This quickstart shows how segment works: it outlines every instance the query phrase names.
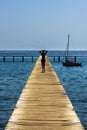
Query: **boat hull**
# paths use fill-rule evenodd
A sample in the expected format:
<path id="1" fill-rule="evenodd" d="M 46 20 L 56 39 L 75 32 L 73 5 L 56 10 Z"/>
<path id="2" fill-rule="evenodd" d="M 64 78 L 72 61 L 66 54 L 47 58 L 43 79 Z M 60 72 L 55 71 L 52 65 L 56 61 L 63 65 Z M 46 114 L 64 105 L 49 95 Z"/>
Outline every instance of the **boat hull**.
<path id="1" fill-rule="evenodd" d="M 74 62 L 70 62 L 72 63 L 68 62 L 70 63 L 66 62 L 63 62 L 63 66 L 82 66 L 82 63 Z"/>

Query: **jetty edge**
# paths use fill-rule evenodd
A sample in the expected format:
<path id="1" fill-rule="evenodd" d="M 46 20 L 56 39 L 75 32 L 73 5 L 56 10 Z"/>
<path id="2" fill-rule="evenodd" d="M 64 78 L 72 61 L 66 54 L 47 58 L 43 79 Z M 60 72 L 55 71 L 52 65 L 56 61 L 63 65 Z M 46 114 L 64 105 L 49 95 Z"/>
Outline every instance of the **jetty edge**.
<path id="1" fill-rule="evenodd" d="M 79 119 L 73 107 L 71 102 L 67 95 L 67 94 L 64 89 L 52 66 L 47 56 L 46 59 L 46 69 L 45 73 L 41 73 L 41 57 L 39 57 L 29 77 L 21 94 L 18 101 L 10 118 L 5 128 L 5 130 L 84 130 L 84 128 Z"/>

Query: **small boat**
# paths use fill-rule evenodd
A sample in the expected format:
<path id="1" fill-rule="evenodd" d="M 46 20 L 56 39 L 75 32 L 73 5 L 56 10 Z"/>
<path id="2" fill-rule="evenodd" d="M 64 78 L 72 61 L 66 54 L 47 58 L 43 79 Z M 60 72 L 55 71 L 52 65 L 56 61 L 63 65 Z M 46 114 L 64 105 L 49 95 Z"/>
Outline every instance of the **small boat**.
<path id="1" fill-rule="evenodd" d="M 69 52 L 69 33 L 68 35 L 68 41 L 67 45 L 66 54 L 65 61 L 61 62 L 63 63 L 63 66 L 82 66 L 82 63 L 78 62 L 77 62 L 73 59 L 69 59 L 69 54 L 68 56 Z"/>
<path id="2" fill-rule="evenodd" d="M 77 62 L 68 60 L 67 59 L 64 63 L 63 61 L 63 66 L 82 66 L 82 63 Z"/>

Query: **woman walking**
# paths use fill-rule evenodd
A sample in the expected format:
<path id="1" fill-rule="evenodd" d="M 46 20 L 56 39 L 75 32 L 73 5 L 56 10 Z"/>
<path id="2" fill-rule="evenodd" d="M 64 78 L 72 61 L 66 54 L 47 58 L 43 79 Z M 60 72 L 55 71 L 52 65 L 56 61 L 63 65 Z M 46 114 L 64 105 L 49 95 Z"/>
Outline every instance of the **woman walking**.
<path id="1" fill-rule="evenodd" d="M 48 51 L 46 50 L 43 50 L 39 51 L 42 56 L 41 62 L 42 68 L 42 73 L 46 72 L 45 71 L 45 61 L 46 63 L 45 55 L 46 55 Z"/>

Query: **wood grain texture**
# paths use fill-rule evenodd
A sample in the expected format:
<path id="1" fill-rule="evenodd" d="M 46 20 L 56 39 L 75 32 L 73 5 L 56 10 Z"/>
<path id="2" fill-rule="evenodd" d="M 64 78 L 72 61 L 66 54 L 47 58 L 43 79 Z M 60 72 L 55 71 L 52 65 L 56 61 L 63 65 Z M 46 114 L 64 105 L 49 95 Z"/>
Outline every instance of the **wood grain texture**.
<path id="1" fill-rule="evenodd" d="M 14 110 L 7 124 L 5 129 L 8 130 L 82 130 L 84 129 L 77 115 L 76 114 L 74 109 L 66 93 L 57 76 L 52 66 L 49 61 L 48 57 L 46 57 L 46 69 L 45 73 L 42 73 L 41 70 L 41 62 L 40 64 L 41 57 L 39 57 L 34 67 L 30 76 L 27 81 L 25 86 L 22 92 Z"/>

